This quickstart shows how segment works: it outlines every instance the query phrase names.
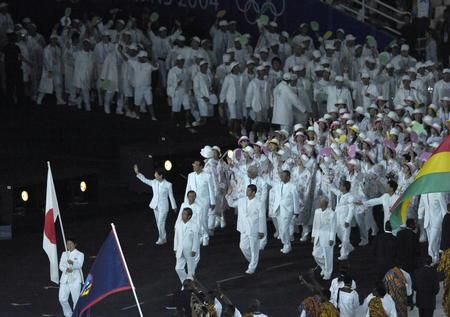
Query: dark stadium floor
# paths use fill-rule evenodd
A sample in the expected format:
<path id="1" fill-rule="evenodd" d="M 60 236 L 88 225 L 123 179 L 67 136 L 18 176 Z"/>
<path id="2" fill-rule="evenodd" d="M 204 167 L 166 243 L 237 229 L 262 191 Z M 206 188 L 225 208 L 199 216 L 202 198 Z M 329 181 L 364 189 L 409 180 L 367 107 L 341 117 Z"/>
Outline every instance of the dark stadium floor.
<path id="1" fill-rule="evenodd" d="M 110 229 L 110 222 L 115 223 L 145 316 L 171 316 L 165 307 L 171 305 L 171 295 L 181 287 L 174 269 L 173 235 L 174 213 L 167 220 L 169 243 L 163 247 L 154 245 L 156 238 L 154 220 L 147 206 L 150 197 L 148 193 L 138 194 L 128 190 L 126 180 L 119 175 L 123 168 L 121 151 L 130 145 L 161 157 L 170 156 L 176 168 L 167 178 L 173 182 L 178 203 L 185 187 L 183 176 L 190 171 L 190 163 L 204 144 L 218 144 L 225 150 L 234 144 L 234 140 L 227 136 L 226 129 L 214 122 L 197 130 L 189 131 L 169 123 L 167 108 L 159 107 L 159 122 L 153 123 L 149 118 L 137 120 L 105 115 L 98 110 L 88 113 L 66 108 L 46 105 L 39 109 L 35 107 L 23 107 L 19 109 L 0 109 L 0 184 L 12 184 L 18 188 L 32 183 L 40 187 L 39 192 L 44 195 L 47 159 L 52 162 L 57 194 L 63 190 L 58 186 L 58 178 L 95 173 L 98 178 L 99 193 L 97 201 L 84 205 L 76 205 L 59 196 L 66 236 L 75 236 L 79 241 L 79 249 L 85 253 L 84 273 L 87 274 L 100 247 Z M 298 281 L 298 275 L 315 266 L 311 254 L 311 245 L 296 242 L 290 255 L 280 254 L 280 243 L 272 238 L 261 255 L 257 273 L 250 277 L 232 278 L 244 274 L 247 264 L 240 251 L 233 213 L 228 212 L 228 228 L 218 232 L 211 240 L 210 246 L 201 250 L 201 258 L 196 277 L 206 286 L 212 289 L 219 280 L 223 290 L 242 312 L 252 298 L 260 299 L 265 313 L 272 317 L 295 316 L 298 304 L 309 293 Z M 50 287 L 48 260 L 42 248 L 42 205 L 45 197 L 41 197 L 40 202 L 15 211 L 13 240 L 0 242 L 0 317 L 63 316 L 57 298 L 57 288 Z M 349 262 L 361 299 L 369 293 L 375 279 L 371 246 L 352 252 Z M 131 291 L 109 297 L 93 309 L 91 316 L 137 316 Z M 62 250 L 61 238 L 57 247 Z"/>

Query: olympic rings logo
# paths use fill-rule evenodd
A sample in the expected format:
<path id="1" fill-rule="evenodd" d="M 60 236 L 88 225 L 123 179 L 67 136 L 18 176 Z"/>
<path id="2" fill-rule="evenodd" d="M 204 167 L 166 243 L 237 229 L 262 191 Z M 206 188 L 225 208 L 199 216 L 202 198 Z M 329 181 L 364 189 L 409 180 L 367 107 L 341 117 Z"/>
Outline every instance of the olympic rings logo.
<path id="1" fill-rule="evenodd" d="M 265 0 L 265 2 L 261 4 L 258 3 L 257 0 L 247 0 L 243 6 L 241 4 L 241 0 L 235 0 L 238 10 L 243 13 L 247 23 L 252 24 L 256 24 L 257 20 L 260 15 L 271 15 L 276 18 L 284 14 L 286 6 L 285 4 L 285 0 L 277 0 L 276 2 L 280 4 L 280 9 L 275 5 L 272 0 Z M 249 13 L 252 13 L 252 18 L 254 15 L 254 19 L 249 17 Z"/>

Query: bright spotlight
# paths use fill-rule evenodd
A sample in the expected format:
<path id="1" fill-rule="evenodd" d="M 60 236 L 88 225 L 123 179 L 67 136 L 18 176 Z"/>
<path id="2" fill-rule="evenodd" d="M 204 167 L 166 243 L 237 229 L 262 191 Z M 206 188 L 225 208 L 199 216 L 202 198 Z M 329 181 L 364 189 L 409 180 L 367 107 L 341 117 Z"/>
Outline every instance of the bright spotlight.
<path id="1" fill-rule="evenodd" d="M 232 150 L 228 150 L 227 153 L 227 157 L 231 159 L 233 158 L 233 151 Z"/>
<path id="2" fill-rule="evenodd" d="M 80 184 L 80 188 L 81 192 L 86 192 L 87 188 L 87 185 L 85 181 L 81 181 Z"/>
<path id="3" fill-rule="evenodd" d="M 170 171 L 172 168 L 172 162 L 170 160 L 166 160 L 164 163 L 164 167 L 166 171 Z"/>
<path id="4" fill-rule="evenodd" d="M 21 192 L 21 197 L 22 201 L 27 202 L 29 200 L 29 196 L 28 192 L 24 190 L 24 191 Z"/>

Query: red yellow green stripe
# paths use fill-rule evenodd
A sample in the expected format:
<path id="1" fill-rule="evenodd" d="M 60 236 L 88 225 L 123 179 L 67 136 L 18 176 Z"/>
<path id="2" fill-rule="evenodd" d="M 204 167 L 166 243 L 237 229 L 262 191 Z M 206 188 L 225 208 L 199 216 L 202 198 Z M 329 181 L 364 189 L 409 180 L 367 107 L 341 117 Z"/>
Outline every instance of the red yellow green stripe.
<path id="1" fill-rule="evenodd" d="M 414 196 L 428 193 L 443 192 L 450 192 L 450 136 L 448 136 L 434 152 L 430 158 L 426 161 L 416 176 L 414 180 L 400 197 L 391 209 L 391 215 L 390 219 L 393 230 L 397 228 L 406 221 L 407 208 L 411 200 Z"/>

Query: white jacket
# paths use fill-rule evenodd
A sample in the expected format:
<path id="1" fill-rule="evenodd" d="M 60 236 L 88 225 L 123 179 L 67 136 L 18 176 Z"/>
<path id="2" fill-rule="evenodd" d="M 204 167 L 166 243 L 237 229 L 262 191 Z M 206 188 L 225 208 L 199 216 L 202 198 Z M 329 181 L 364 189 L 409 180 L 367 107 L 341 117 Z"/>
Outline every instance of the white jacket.
<path id="1" fill-rule="evenodd" d="M 60 259 L 59 268 L 62 273 L 60 280 L 60 284 L 69 283 L 77 283 L 81 284 L 83 281 L 82 267 L 84 262 L 84 254 L 76 249 L 76 250 L 63 252 Z M 71 273 L 67 272 L 68 268 L 72 269 Z M 68 261 L 69 260 L 73 261 L 73 264 L 69 264 Z"/>
<path id="2" fill-rule="evenodd" d="M 174 245 L 174 249 L 173 249 L 176 253 L 176 258 L 182 258 L 183 254 L 191 256 L 190 253 L 193 252 L 199 253 L 200 245 L 199 227 L 191 218 L 188 222 L 184 223 L 183 221 L 177 222 L 175 226 Z"/>
<path id="3" fill-rule="evenodd" d="M 444 193 L 431 193 L 427 194 L 421 194 L 418 211 L 418 218 L 424 220 L 424 228 L 433 228 L 440 229 L 442 225 L 443 218 L 447 212 L 447 203 L 446 198 Z"/>
<path id="4" fill-rule="evenodd" d="M 337 227 L 336 213 L 330 208 L 323 210 L 319 208 L 315 210 L 313 225 L 312 230 L 312 237 L 314 237 L 314 246 L 326 247 L 330 247 L 329 241 L 335 241 L 336 235 L 336 225 Z"/>
<path id="5" fill-rule="evenodd" d="M 139 173 L 137 174 L 137 178 L 152 188 L 153 194 L 152 200 L 149 205 L 150 208 L 155 209 L 162 212 L 167 212 L 169 209 L 169 199 L 172 209 L 176 209 L 176 203 L 174 197 L 172 188 L 172 184 L 166 180 L 159 181 L 155 179 L 152 180 L 145 178 L 145 176 Z"/>
<path id="6" fill-rule="evenodd" d="M 305 105 L 301 105 L 300 101 L 298 97 L 293 90 L 287 83 L 283 81 L 275 87 L 273 92 L 274 98 L 272 124 L 289 125 L 293 125 L 293 108 L 298 109 L 301 113 L 306 111 Z"/>

